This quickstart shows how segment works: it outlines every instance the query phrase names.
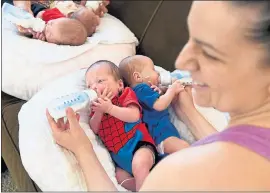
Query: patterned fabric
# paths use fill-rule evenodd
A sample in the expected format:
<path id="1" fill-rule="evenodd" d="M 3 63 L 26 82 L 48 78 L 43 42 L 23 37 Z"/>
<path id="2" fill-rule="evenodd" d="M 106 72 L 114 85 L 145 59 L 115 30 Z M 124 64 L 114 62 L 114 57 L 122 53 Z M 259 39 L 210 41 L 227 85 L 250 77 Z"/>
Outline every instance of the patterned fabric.
<path id="1" fill-rule="evenodd" d="M 134 140 L 134 144 L 140 141 L 150 142 L 148 143 L 154 144 L 153 140 L 147 130 L 146 126 L 140 121 L 133 123 L 126 123 L 106 113 L 102 118 L 98 134 L 101 139 L 109 151 L 113 152 L 113 153 L 117 154 L 119 150 L 125 146 L 129 141 Z M 112 99 L 112 103 L 117 106 L 122 107 L 126 107 L 132 104 L 134 104 L 141 109 L 135 94 L 133 90 L 127 87 L 120 96 Z M 142 136 L 137 134 L 138 132 L 142 133 Z M 91 113 L 91 118 L 94 113 Z M 137 138 L 136 136 L 141 136 Z"/>
<path id="2" fill-rule="evenodd" d="M 50 7 L 50 4 L 54 1 L 52 0 L 33 0 L 30 2 L 35 3 L 37 3 L 42 5 L 48 8 Z"/>

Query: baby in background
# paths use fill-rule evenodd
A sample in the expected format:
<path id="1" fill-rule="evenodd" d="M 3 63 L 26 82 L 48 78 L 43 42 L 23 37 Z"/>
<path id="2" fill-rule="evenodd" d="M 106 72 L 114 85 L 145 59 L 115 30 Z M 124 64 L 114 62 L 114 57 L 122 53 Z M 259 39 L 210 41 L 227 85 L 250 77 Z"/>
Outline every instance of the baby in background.
<path id="1" fill-rule="evenodd" d="M 119 65 L 120 72 L 123 77 L 125 82 L 133 89 L 143 109 L 143 121 L 147 126 L 150 133 L 154 140 L 158 150 L 159 154 L 169 154 L 180 150 L 185 148 L 189 146 L 187 142 L 181 139 L 179 134 L 177 130 L 170 120 L 169 115 L 168 108 L 174 98 L 183 88 L 179 81 L 175 81 L 167 90 L 164 95 L 160 95 L 157 85 L 159 84 L 159 74 L 155 70 L 153 61 L 149 58 L 145 56 L 140 55 L 136 55 L 125 58 L 121 61 Z"/>
<path id="2" fill-rule="evenodd" d="M 87 37 L 92 35 L 95 31 L 99 23 L 99 17 L 94 14 L 92 10 L 82 7 L 76 11 L 68 15 L 69 19 L 61 12 L 56 8 L 49 9 L 39 12 L 37 16 L 47 23 L 44 32 L 44 40 L 48 41 L 48 42 L 57 44 L 66 45 L 72 45 L 76 46 L 81 45 L 86 41 Z"/>
<path id="3" fill-rule="evenodd" d="M 133 90 L 128 87 L 124 88 L 124 84 L 118 68 L 115 64 L 109 61 L 103 60 L 96 62 L 89 67 L 86 72 L 86 84 L 89 89 L 93 89 L 98 93 L 99 97 L 91 106 L 92 111 L 89 124 L 94 133 L 98 135 L 109 151 L 111 156 L 117 167 L 120 167 L 131 175 L 133 175 L 136 181 L 136 189 L 139 190 L 144 180 L 149 173 L 150 169 L 157 163 L 157 151 L 154 142 L 145 125 L 141 120 L 141 107 Z M 118 183 L 122 183 L 122 185 L 128 189 L 132 188 L 126 187 L 121 179 L 117 178 Z"/>
<path id="4" fill-rule="evenodd" d="M 87 33 L 88 37 L 92 35 L 95 31 L 97 26 L 99 25 L 99 21 L 100 19 L 99 15 L 95 14 L 94 10 L 98 8 L 98 7 L 93 8 L 93 9 L 89 7 L 80 5 L 75 3 L 72 1 L 54 1 L 51 5 L 50 7 L 52 8 L 56 8 L 64 15 L 69 18 L 77 19 L 78 20 L 82 23 L 83 23 L 87 31 Z M 95 1 L 91 1 L 92 3 L 97 2 Z"/>

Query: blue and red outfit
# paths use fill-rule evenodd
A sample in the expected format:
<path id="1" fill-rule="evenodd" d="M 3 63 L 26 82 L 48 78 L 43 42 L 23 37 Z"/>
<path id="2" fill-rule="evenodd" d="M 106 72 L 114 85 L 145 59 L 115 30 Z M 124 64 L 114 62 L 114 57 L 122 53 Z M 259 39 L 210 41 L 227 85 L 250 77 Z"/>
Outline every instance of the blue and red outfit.
<path id="1" fill-rule="evenodd" d="M 168 109 L 166 109 L 162 111 L 158 111 L 153 108 L 154 104 L 156 101 L 160 96 L 160 94 L 152 89 L 150 86 L 144 83 L 139 84 L 132 88 L 133 89 L 143 109 L 143 122 L 146 123 L 147 127 L 157 146 L 166 139 L 173 136 L 179 138 L 180 138 L 180 136 L 177 130 L 170 120 Z"/>
<path id="2" fill-rule="evenodd" d="M 154 151 L 154 155 L 157 156 L 157 154 L 154 142 L 147 129 L 144 123 L 142 123 L 141 118 L 139 121 L 132 123 L 127 123 L 114 117 L 109 114 L 104 114 L 102 118 L 98 134 L 102 141 L 109 151 L 113 160 L 119 167 L 132 174 L 132 161 L 134 153 L 141 147 L 147 145 L 152 146 Z M 134 105 L 138 106 L 141 113 L 141 107 L 134 92 L 131 88 L 127 87 L 123 91 L 121 95 L 112 99 L 112 103 L 117 106 L 122 107 L 127 107 L 130 105 Z M 94 113 L 91 113 L 91 118 Z"/>

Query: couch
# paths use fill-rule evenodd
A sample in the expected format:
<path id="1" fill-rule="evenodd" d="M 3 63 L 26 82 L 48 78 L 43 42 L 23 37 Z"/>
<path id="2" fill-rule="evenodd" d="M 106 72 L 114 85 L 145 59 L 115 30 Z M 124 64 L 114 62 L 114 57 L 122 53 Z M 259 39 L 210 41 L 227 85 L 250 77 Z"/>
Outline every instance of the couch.
<path id="1" fill-rule="evenodd" d="M 137 48 L 137 53 L 146 55 L 152 58 L 155 64 L 163 67 L 168 70 L 173 70 L 176 57 L 188 40 L 188 36 L 186 20 L 192 1 L 170 1 L 166 0 L 154 1 L 118 1 L 111 0 L 111 4 L 109 6 L 109 13 L 113 15 L 119 19 L 129 27 L 139 40 L 139 45 Z M 11 176 L 19 191 L 41 191 L 38 187 L 31 179 L 25 170 L 21 162 L 19 148 L 18 144 L 19 140 L 18 133 L 19 128 L 18 121 L 18 113 L 21 107 L 26 101 L 18 99 L 3 92 L 1 92 L 2 109 L 1 113 L 2 139 L 2 156 L 10 172 Z"/>

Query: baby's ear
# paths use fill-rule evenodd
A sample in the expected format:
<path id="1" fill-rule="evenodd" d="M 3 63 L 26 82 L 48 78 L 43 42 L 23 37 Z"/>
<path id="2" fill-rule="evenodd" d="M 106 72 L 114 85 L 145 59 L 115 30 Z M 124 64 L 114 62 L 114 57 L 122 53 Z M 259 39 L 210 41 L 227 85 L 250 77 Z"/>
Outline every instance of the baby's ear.
<path id="1" fill-rule="evenodd" d="M 125 87 L 127 86 L 123 80 L 121 78 L 119 81 L 119 86 L 121 90 Z"/>
<path id="2" fill-rule="evenodd" d="M 142 82 L 142 78 L 140 73 L 138 72 L 134 72 L 133 74 L 133 78 L 135 82 Z"/>

